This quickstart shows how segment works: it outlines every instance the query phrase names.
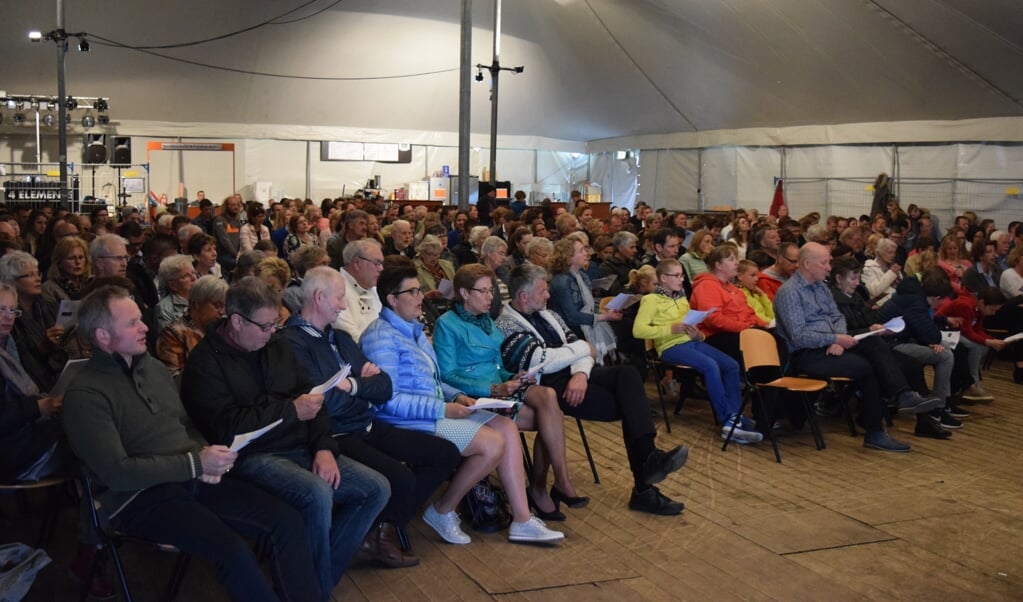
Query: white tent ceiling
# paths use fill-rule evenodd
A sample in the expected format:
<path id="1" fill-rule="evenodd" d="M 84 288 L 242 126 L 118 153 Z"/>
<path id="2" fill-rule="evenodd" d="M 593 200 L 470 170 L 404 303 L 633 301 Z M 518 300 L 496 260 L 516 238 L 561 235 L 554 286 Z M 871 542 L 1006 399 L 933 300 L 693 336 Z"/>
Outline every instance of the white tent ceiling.
<path id="1" fill-rule="evenodd" d="M 524 65 L 525 74 L 501 76 L 499 133 L 576 141 L 679 132 L 871 122 L 1023 117 L 1023 3 L 1010 0 L 504 0 L 501 63 L 507 66 Z M 264 137 L 287 137 L 286 128 L 301 128 L 307 138 L 315 128 L 457 132 L 460 0 L 287 0 L 135 0 L 67 0 L 67 31 L 89 33 L 93 51 L 68 55 L 69 94 L 109 97 L 114 122 L 162 122 L 166 124 L 262 124 Z M 55 0 L 0 0 L 0 91 L 56 94 L 56 51 L 51 43 L 29 44 L 27 30 L 55 28 Z M 243 71 L 310 77 L 366 79 L 293 79 L 244 74 L 176 62 L 134 50 L 103 45 L 101 37 L 132 46 L 155 46 L 210 38 L 260 23 L 304 4 L 308 5 L 278 22 L 311 16 L 294 22 L 268 25 L 219 41 L 155 52 L 185 60 Z M 493 1 L 474 1 L 473 63 L 490 63 Z M 472 130 L 480 134 L 489 131 L 488 85 L 473 83 Z"/>

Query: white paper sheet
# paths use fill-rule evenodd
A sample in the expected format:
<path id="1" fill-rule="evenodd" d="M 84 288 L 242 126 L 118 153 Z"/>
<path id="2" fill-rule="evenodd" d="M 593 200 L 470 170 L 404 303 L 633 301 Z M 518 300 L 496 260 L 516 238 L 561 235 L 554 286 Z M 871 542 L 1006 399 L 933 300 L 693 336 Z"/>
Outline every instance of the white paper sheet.
<path id="1" fill-rule="evenodd" d="M 283 419 L 279 419 L 274 422 L 260 429 L 253 431 L 236 435 L 235 435 L 230 446 L 230 451 L 237 452 L 259 437 L 282 423 Z"/>
<path id="2" fill-rule="evenodd" d="M 344 364 L 332 377 L 322 384 L 317 386 L 310 390 L 310 394 L 324 394 L 334 387 L 349 375 L 351 368 L 350 364 Z"/>

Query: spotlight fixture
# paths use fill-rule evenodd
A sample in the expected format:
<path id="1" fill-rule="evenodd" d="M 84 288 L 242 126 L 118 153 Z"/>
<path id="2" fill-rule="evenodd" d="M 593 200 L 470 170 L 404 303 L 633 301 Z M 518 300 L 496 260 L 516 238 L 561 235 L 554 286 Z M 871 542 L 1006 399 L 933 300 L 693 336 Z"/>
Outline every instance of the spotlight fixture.
<path id="1" fill-rule="evenodd" d="M 102 98 L 98 98 L 93 104 L 93 108 L 100 112 L 103 112 L 109 109 L 107 100 Z"/>
<path id="2" fill-rule="evenodd" d="M 90 52 L 90 47 L 89 43 L 85 37 L 82 36 L 77 39 L 79 39 L 78 50 L 81 52 Z"/>
<path id="3" fill-rule="evenodd" d="M 475 81 L 480 82 L 481 82 L 485 79 L 481 70 L 478 70 L 475 76 Z"/>
<path id="4" fill-rule="evenodd" d="M 13 116 L 13 121 L 14 125 L 20 125 L 25 121 L 25 117 L 23 113 L 15 113 Z"/>
<path id="5" fill-rule="evenodd" d="M 48 113 L 42 117 L 42 122 L 46 127 L 52 128 L 57 124 L 57 118 L 52 113 Z"/>
<path id="6" fill-rule="evenodd" d="M 18 104 L 16 100 L 11 98 L 8 98 L 6 102 L 6 108 L 10 110 L 15 110 L 18 106 Z"/>
<path id="7" fill-rule="evenodd" d="M 33 30 L 34 31 L 29 31 L 28 36 L 31 42 L 36 43 L 41 42 L 43 37 L 41 32 Z"/>
<path id="8" fill-rule="evenodd" d="M 83 116 L 81 121 L 83 128 L 88 129 L 94 127 L 96 124 L 96 119 L 91 113 L 87 111 L 85 115 Z"/>
<path id="9" fill-rule="evenodd" d="M 68 111 L 75 111 L 78 107 L 78 100 L 73 97 L 69 97 L 66 101 L 66 107 Z"/>
<path id="10" fill-rule="evenodd" d="M 109 116 L 105 114 L 100 114 L 97 119 L 97 123 L 102 126 L 104 126 L 109 125 L 110 121 L 110 120 Z"/>

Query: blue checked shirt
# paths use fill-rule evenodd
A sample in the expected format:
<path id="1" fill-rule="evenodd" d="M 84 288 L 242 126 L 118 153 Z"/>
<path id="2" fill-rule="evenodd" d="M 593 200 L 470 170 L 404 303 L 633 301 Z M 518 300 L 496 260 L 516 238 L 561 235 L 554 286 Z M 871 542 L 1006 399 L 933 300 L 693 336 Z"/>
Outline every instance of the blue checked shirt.
<path id="1" fill-rule="evenodd" d="M 836 334 L 847 334 L 845 318 L 838 309 L 826 282 L 808 283 L 798 271 L 784 283 L 775 296 L 774 305 L 779 334 L 787 341 L 789 351 L 827 347 L 836 341 Z"/>

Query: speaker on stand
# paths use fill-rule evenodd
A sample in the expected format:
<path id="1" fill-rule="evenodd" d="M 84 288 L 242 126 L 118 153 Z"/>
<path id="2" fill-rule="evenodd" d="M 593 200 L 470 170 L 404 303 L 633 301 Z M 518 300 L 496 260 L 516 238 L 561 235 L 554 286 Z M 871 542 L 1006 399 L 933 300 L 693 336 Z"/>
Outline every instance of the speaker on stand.
<path id="1" fill-rule="evenodd" d="M 102 164 L 107 162 L 108 153 L 107 150 L 107 142 L 105 134 L 96 134 L 86 133 L 83 147 L 84 151 L 83 163 L 88 164 Z"/>
<path id="2" fill-rule="evenodd" d="M 112 136 L 112 142 L 111 163 L 115 165 L 127 167 L 132 164 L 131 149 L 131 137 L 127 136 Z"/>

